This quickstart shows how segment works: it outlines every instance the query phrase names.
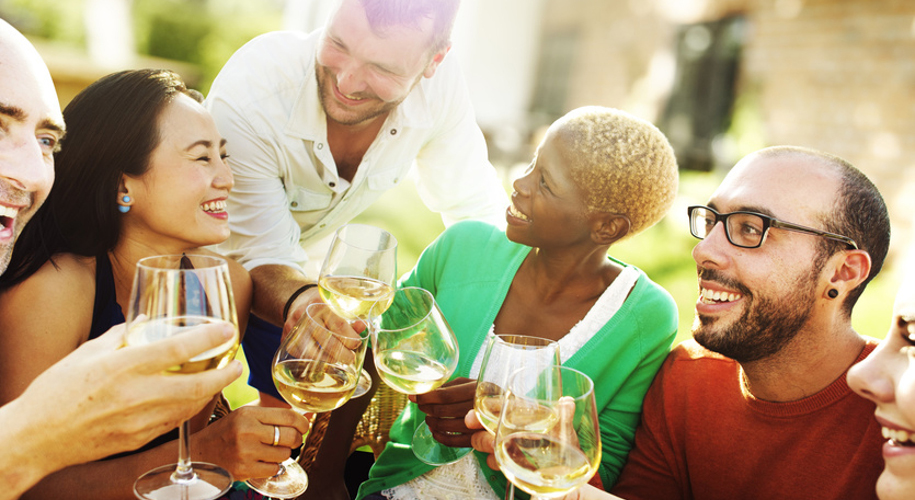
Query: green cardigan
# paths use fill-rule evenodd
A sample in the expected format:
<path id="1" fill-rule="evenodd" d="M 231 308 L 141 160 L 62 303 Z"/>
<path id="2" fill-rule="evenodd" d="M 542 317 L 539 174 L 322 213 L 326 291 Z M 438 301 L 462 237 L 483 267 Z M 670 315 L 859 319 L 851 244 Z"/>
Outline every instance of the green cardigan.
<path id="1" fill-rule="evenodd" d="M 671 296 L 639 270 L 639 277 L 631 293 L 614 316 L 576 353 L 563 364 L 588 374 L 595 383 L 595 394 L 601 428 L 602 455 L 599 473 L 603 486 L 608 489 L 614 484 L 632 446 L 644 396 L 655 374 L 668 353 L 677 330 L 677 308 Z M 432 292 L 457 337 L 460 350 L 460 361 L 453 377 L 467 377 L 477 354 L 501 307 L 516 272 L 531 248 L 509 241 L 503 232 L 485 223 L 468 221 L 454 224 L 423 252 L 415 268 L 401 280 L 401 286 L 419 286 Z M 435 468 L 415 458 L 410 447 L 414 430 L 425 418 L 414 403 L 409 403 L 390 431 L 390 440 L 369 473 L 369 478 L 360 486 L 357 499 L 404 483 Z M 501 496 L 507 481 L 502 474 L 487 467 L 484 454 L 475 452 L 490 486 Z"/>

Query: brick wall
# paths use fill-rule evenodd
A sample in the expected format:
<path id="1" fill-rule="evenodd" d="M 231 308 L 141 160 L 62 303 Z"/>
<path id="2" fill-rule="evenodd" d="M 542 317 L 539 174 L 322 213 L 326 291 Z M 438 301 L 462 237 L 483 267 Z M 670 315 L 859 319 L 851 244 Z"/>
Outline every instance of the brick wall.
<path id="1" fill-rule="evenodd" d="M 664 105 L 667 66 L 669 70 L 674 34 L 679 25 L 713 20 L 736 14 L 746 15 L 748 36 L 741 64 L 738 93 L 748 99 L 760 121 L 761 141 L 763 145 L 794 144 L 820 149 L 845 157 L 872 178 L 886 198 L 895 230 L 890 252 L 897 256 L 914 243 L 912 234 L 915 223 L 915 0 L 670 0 L 636 1 L 576 0 L 548 0 L 542 32 L 576 29 L 581 37 L 565 108 L 569 109 L 586 104 L 600 104 L 627 109 L 655 121 Z"/>

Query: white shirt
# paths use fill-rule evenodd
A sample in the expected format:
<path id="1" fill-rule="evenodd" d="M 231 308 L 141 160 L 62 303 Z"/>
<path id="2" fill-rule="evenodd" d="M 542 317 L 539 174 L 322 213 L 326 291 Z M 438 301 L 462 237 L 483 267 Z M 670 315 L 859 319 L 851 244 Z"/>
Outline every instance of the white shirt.
<path id="1" fill-rule="evenodd" d="M 282 264 L 302 270 L 308 258 L 303 247 L 322 239 L 353 218 L 409 174 L 414 175 L 419 195 L 428 208 L 441 214 L 446 225 L 465 219 L 482 219 L 503 228 L 507 197 L 487 156 L 486 144 L 475 118 L 460 68 L 455 57 L 445 57 L 432 78 L 424 78 L 387 118 L 378 136 L 365 154 L 351 183 L 339 176 L 326 138 L 326 116 L 320 103 L 315 73 L 316 49 L 323 31 L 310 33 L 272 32 L 251 40 L 232 56 L 216 78 L 205 102 L 226 142 L 235 184 L 228 201 L 231 237 L 217 249 L 250 269 L 264 264 Z"/>

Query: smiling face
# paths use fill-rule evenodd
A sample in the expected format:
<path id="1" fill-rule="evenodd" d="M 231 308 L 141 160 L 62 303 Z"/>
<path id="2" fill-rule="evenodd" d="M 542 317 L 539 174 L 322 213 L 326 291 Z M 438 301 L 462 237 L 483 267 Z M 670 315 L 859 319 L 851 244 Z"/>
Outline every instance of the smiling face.
<path id="1" fill-rule="evenodd" d="M 63 133 L 63 120 L 53 84 L 47 69 L 37 53 L 25 39 L 9 25 L 0 19 L 0 93 L 0 273 L 5 271 L 9 263 L 14 243 L 24 227 L 47 197 L 54 179 L 54 152 Z"/>
<path id="2" fill-rule="evenodd" d="M 896 315 L 890 331 L 882 342 L 866 359 L 852 367 L 848 373 L 848 385 L 860 395 L 876 403 L 876 417 L 883 428 L 883 436 L 888 439 L 883 448 L 885 468 L 877 483 L 877 494 L 883 500 L 898 500 L 909 499 L 915 489 L 915 316 L 910 316 L 911 323 Z"/>
<path id="3" fill-rule="evenodd" d="M 385 115 L 404 100 L 422 77 L 431 77 L 447 51 L 447 47 L 433 55 L 431 51 L 433 19 L 429 19 L 418 29 L 406 26 L 388 26 L 380 33 L 373 30 L 360 3 L 356 0 L 344 0 L 328 25 L 318 48 L 316 66 L 316 75 L 322 107 L 329 119 L 344 125 L 357 125 Z"/>
<path id="4" fill-rule="evenodd" d="M 228 215 L 225 210 L 226 200 L 233 185 L 232 173 L 225 161 L 225 140 L 221 138 L 209 113 L 198 103 L 184 94 L 178 94 L 163 110 L 158 120 L 160 141 L 150 156 L 148 170 L 140 177 L 123 176 L 123 189 L 132 198 L 131 211 L 124 215 L 125 235 L 130 232 L 133 238 L 143 238 L 158 245 L 173 244 L 177 250 L 220 243 L 229 236 Z"/>
<path id="5" fill-rule="evenodd" d="M 818 237 L 771 228 L 763 246 L 751 249 L 736 247 L 727 241 L 723 224 L 718 223 L 708 236 L 696 245 L 692 253 L 698 269 L 700 293 L 696 306 L 696 319 L 692 335 L 702 346 L 741 362 L 755 361 L 775 354 L 790 342 L 811 317 L 818 294 L 822 291 L 821 276 L 825 261 L 818 249 Z M 831 208 L 840 184 L 839 176 L 823 164 L 801 156 L 766 158 L 749 156 L 735 166 L 707 204 L 720 213 L 752 211 L 815 228 L 823 227 L 819 216 Z M 812 185 L 819 186 L 816 190 L 807 189 Z"/>
<path id="6" fill-rule="evenodd" d="M 584 241 L 590 241 L 590 231 L 586 215 L 588 211 L 583 190 L 572 179 L 567 145 L 557 127 L 553 126 L 547 132 L 530 166 L 523 176 L 513 182 L 514 191 L 511 196 L 511 204 L 506 213 L 507 226 L 506 235 L 511 241 L 539 248 L 571 246 Z"/>

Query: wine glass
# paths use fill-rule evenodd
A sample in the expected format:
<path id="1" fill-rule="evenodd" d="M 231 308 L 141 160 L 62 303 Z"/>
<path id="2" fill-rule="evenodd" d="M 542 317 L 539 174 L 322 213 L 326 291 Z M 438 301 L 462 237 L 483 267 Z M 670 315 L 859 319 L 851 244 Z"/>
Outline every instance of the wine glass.
<path id="1" fill-rule="evenodd" d="M 495 457 L 501 470 L 514 485 L 530 494 L 532 500 L 555 498 L 566 495 L 585 484 L 597 470 L 601 456 L 600 431 L 593 389 L 593 383 L 587 375 L 568 367 L 555 366 L 547 368 L 538 367 L 518 369 L 510 378 L 495 436 Z"/>
<path id="2" fill-rule="evenodd" d="M 227 262 L 222 258 L 199 255 L 164 255 L 141 259 L 137 264 L 126 320 L 127 324 L 126 345 L 142 345 L 176 335 L 198 325 L 218 323 L 229 323 L 235 330 L 235 338 L 168 370 L 177 373 L 192 373 L 223 367 L 234 357 L 239 341 L 236 310 Z M 134 485 L 135 495 L 144 499 L 178 498 L 192 500 L 211 500 L 219 497 L 231 487 L 233 479 L 228 471 L 216 465 L 190 461 L 188 421 L 184 421 L 179 428 L 179 463 L 159 467 L 139 476 Z"/>
<path id="3" fill-rule="evenodd" d="M 351 322 L 362 321 L 367 328 L 371 328 L 370 314 L 380 314 L 390 306 L 396 273 L 396 255 L 397 241 L 389 232 L 373 226 L 360 224 L 347 224 L 337 230 L 321 268 L 318 281 L 320 297 L 340 316 Z M 363 369 L 354 398 L 366 393 L 371 386 L 371 377 Z"/>
<path id="4" fill-rule="evenodd" d="M 474 403 L 474 409 L 479 421 L 490 434 L 495 434 L 502 408 L 503 399 L 510 374 L 523 367 L 535 370 L 560 365 L 559 344 L 554 340 L 530 336 L 502 334 L 491 337 L 487 344 L 477 381 Z M 510 500 L 514 498 L 514 485 L 510 483 L 506 498 Z"/>
<path id="5" fill-rule="evenodd" d="M 431 293 L 421 288 L 405 287 L 394 292 L 390 305 L 379 303 L 375 307 L 386 309 L 382 315 L 376 310 L 371 314 L 379 319 L 379 325 L 373 329 L 373 357 L 381 380 L 394 390 L 408 395 L 427 393 L 443 385 L 453 373 L 459 360 L 458 344 L 453 332 L 435 302 Z M 416 430 L 413 437 L 412 448 L 417 458 L 431 465 L 440 465 L 456 461 L 469 452 L 471 448 L 453 448 L 442 445 L 434 439 L 427 425 L 424 421 Z"/>
<path id="6" fill-rule="evenodd" d="M 362 369 L 368 341 L 367 335 L 353 337 L 338 333 L 328 327 L 332 321 L 344 319 L 335 316 L 332 307 L 323 303 L 313 303 L 308 306 L 301 320 L 282 343 L 273 360 L 273 378 L 278 391 L 290 406 L 301 413 L 316 413 L 332 411 L 346 403 L 354 394 Z M 273 477 L 250 479 L 246 483 L 252 488 L 265 496 L 284 499 L 299 497 L 308 487 L 308 476 L 296 460 L 289 458 L 281 464 L 279 472 Z"/>

